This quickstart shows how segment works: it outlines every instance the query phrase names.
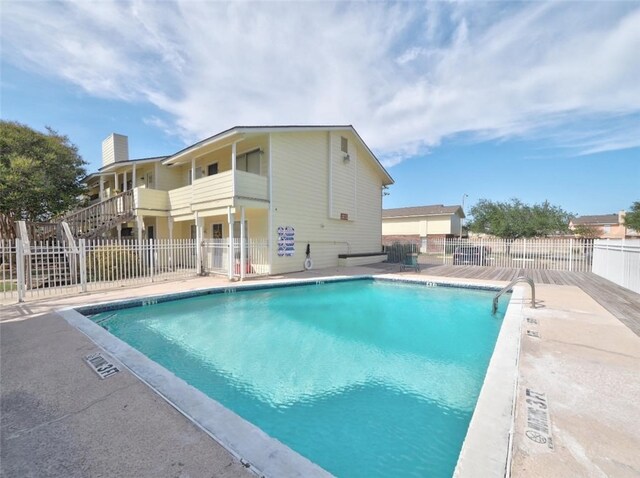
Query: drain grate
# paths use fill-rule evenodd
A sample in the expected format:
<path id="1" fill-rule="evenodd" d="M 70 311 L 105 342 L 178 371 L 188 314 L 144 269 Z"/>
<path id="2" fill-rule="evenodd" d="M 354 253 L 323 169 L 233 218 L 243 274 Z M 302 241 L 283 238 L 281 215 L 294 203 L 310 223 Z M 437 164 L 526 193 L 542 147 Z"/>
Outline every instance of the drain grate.
<path id="1" fill-rule="evenodd" d="M 85 360 L 90 367 L 96 372 L 101 379 L 107 378 L 121 371 L 112 363 L 108 360 L 99 352 L 85 356 Z"/>

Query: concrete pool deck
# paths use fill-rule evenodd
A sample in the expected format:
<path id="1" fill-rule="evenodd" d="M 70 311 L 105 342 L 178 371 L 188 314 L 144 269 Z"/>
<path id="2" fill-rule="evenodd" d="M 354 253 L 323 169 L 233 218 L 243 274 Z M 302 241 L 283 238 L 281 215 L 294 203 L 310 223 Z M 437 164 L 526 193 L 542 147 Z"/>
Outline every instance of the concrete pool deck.
<path id="1" fill-rule="evenodd" d="M 1 378 L 0 469 L 1 476 L 230 476 L 254 476 L 235 458 L 127 370 L 101 381 L 81 358 L 100 348 L 53 311 L 69 306 L 182 291 L 228 284 L 224 279 L 208 277 L 70 297 L 40 300 L 2 308 L 0 327 Z M 553 476 L 640 476 L 640 460 L 635 452 L 640 446 L 640 338 L 576 286 L 537 285 L 537 309 L 521 306 L 527 320 L 523 323 L 513 444 L 512 477 Z M 397 272 L 397 268 L 378 266 L 345 268 L 286 275 L 287 279 Z M 426 270 L 420 277 L 440 282 L 443 277 L 429 276 Z M 497 283 L 480 279 L 464 279 L 475 284 Z M 542 433 L 545 422 L 549 433 Z M 545 405 L 547 414 L 539 412 Z"/>

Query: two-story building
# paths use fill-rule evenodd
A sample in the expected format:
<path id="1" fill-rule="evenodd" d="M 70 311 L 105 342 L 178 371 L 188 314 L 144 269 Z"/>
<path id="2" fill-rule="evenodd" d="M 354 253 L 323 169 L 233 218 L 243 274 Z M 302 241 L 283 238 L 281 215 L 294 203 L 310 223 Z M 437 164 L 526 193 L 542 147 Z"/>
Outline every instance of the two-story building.
<path id="1" fill-rule="evenodd" d="M 248 127 L 238 126 L 217 134 L 168 156 L 129 160 L 127 137 L 114 134 L 103 142 L 103 166 L 87 178 L 88 193 L 96 203 L 91 208 L 100 208 L 102 219 L 92 226 L 76 226 L 86 237 L 99 235 L 165 239 L 193 238 L 199 242 L 209 240 L 264 240 L 268 245 L 268 272 L 272 274 L 303 270 L 308 243 L 314 268 L 338 266 L 338 254 L 371 254 L 381 250 L 382 189 L 394 181 L 352 126 L 314 126 Z M 85 212 L 84 217 L 97 217 Z"/>
<path id="2" fill-rule="evenodd" d="M 395 242 L 408 242 L 420 245 L 420 252 L 427 252 L 428 239 L 439 239 L 455 237 L 460 237 L 462 233 L 462 221 L 465 217 L 462 207 L 458 205 L 445 206 L 440 204 L 423 206 L 386 209 L 382 211 L 382 226 L 383 244 L 389 245 Z"/>
<path id="3" fill-rule="evenodd" d="M 634 238 L 638 237 L 638 232 L 626 227 L 624 224 L 625 211 L 623 209 L 617 213 L 601 215 L 589 215 L 572 218 L 569 223 L 569 227 L 573 232 L 579 226 L 585 226 L 591 228 L 597 233 L 599 238 L 606 239 L 615 239 Z"/>

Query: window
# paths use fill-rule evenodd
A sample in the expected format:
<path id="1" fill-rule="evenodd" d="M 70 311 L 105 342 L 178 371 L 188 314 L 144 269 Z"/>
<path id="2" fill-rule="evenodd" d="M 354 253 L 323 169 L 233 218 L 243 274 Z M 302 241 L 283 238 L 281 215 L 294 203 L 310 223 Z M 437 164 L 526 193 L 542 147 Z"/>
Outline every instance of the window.
<path id="1" fill-rule="evenodd" d="M 190 168 L 186 170 L 187 178 L 187 184 L 190 185 L 192 184 L 194 179 L 196 180 L 201 178 L 204 176 L 204 172 L 203 168 L 197 166 L 194 170 Z M 195 178 L 192 177 L 195 175 Z"/>
<path id="2" fill-rule="evenodd" d="M 215 239 L 222 239 L 223 237 L 223 232 L 222 225 L 223 224 L 220 223 L 216 224 L 212 224 L 212 238 Z"/>
<path id="3" fill-rule="evenodd" d="M 348 139 L 344 137 L 341 137 L 341 151 L 345 153 L 348 153 Z"/>
<path id="4" fill-rule="evenodd" d="M 244 171 L 255 174 L 260 174 L 260 161 L 261 151 L 258 149 L 243 154 L 236 157 L 236 169 L 239 170 Z"/>
<path id="5" fill-rule="evenodd" d="M 218 162 L 208 165 L 207 170 L 207 175 L 209 176 L 213 175 L 218 174 Z"/>
<path id="6" fill-rule="evenodd" d="M 609 225 L 604 225 L 603 228 L 603 232 L 607 234 L 610 233 L 610 229 L 611 229 Z"/>
<path id="7" fill-rule="evenodd" d="M 234 238 L 239 239 L 241 235 L 241 221 L 235 221 L 233 226 L 234 234 Z M 245 237 L 248 237 L 248 223 L 246 219 L 244 224 L 245 228 Z"/>

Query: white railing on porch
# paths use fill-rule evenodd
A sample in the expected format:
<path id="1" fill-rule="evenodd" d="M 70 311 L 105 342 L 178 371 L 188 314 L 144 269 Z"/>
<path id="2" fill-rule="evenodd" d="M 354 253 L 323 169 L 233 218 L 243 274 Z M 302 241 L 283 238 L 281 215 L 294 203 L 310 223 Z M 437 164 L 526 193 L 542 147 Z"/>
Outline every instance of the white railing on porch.
<path id="1" fill-rule="evenodd" d="M 622 240 L 602 239 L 595 241 L 594 245 L 593 268 L 594 273 L 621 286 L 631 290 L 640 294 L 640 240 Z"/>

